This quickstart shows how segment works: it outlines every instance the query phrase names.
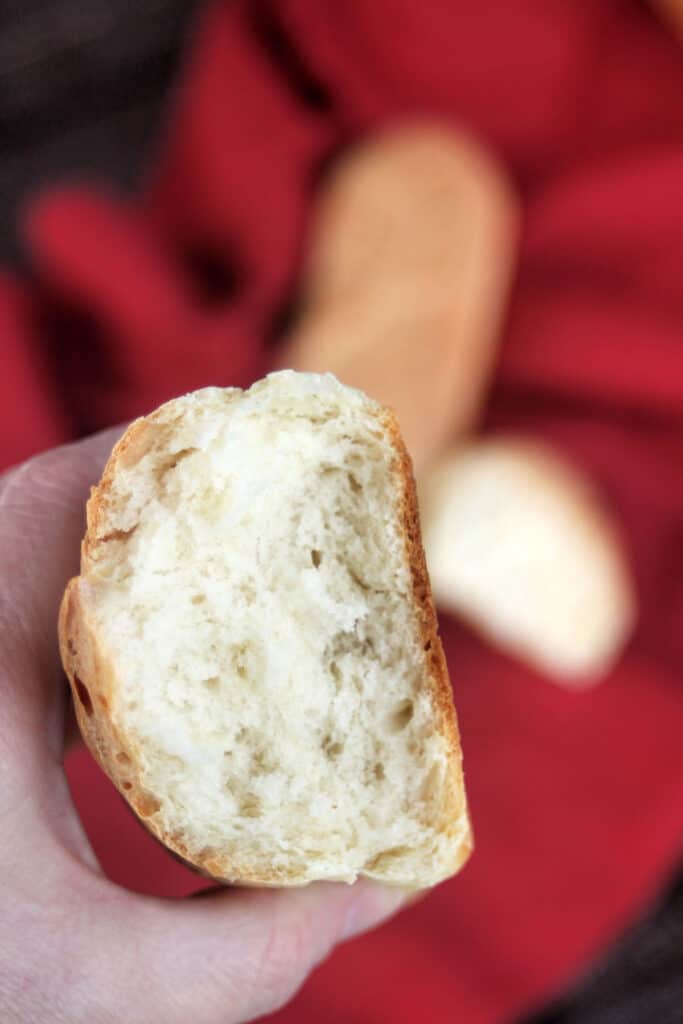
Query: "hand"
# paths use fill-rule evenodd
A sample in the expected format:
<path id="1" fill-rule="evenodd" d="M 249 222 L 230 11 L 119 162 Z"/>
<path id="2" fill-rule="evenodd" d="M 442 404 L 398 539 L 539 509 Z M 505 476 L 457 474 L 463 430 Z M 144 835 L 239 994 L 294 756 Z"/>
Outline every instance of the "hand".
<path id="1" fill-rule="evenodd" d="M 84 530 L 84 506 L 90 484 L 99 477 L 106 457 L 120 431 L 110 431 L 81 442 L 48 452 L 0 478 L 0 662 L 3 674 L 0 713 L 0 1020 L 25 1024 L 98 1024 L 108 1022 L 183 1024 L 234 1024 L 273 1010 L 291 997 L 309 972 L 337 943 L 374 925 L 395 911 L 406 898 L 404 893 L 362 881 L 352 886 L 319 883 L 297 891 L 216 888 L 204 898 L 173 901 L 136 895 L 114 885 L 102 873 L 73 806 L 63 770 L 64 742 L 70 712 L 57 655 L 55 618 L 66 579 L 77 572 L 79 543 Z"/>

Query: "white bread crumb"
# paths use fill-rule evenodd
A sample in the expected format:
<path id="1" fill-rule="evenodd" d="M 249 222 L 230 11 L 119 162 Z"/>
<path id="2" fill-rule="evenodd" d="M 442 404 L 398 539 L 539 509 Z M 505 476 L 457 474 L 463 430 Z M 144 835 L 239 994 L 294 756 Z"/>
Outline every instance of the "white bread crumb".
<path id="1" fill-rule="evenodd" d="M 407 886 L 430 886 L 459 869 L 471 847 L 455 719 L 419 542 L 411 533 L 416 508 L 409 465 L 391 414 L 333 377 L 285 372 L 272 375 L 247 390 L 209 388 L 172 401 L 131 427 L 117 447 L 91 500 L 80 576 L 67 588 L 61 618 L 62 652 L 85 738 L 102 764 L 148 827 L 172 849 L 214 877 L 256 884 L 300 884 L 319 879 L 352 881 L 360 874 Z"/>

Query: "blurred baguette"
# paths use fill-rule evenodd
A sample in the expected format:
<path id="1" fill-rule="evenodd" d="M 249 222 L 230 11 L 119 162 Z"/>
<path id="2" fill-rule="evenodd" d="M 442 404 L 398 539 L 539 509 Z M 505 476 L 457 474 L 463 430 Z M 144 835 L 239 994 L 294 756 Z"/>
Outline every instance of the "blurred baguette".
<path id="1" fill-rule="evenodd" d="M 477 419 L 494 366 L 500 329 L 513 270 L 518 226 L 517 202 L 505 175 L 491 155 L 469 137 L 441 124 L 413 122 L 387 130 L 359 145 L 338 163 L 317 199 L 304 278 L 304 316 L 284 346 L 280 364 L 301 370 L 329 371 L 395 410 L 417 472 L 450 440 L 470 429 Z"/>
<path id="2" fill-rule="evenodd" d="M 550 448 L 527 440 L 511 438 L 479 441 L 465 446 L 444 457 L 420 482 L 420 498 L 426 556 L 437 604 L 460 615 L 495 643 L 555 679 L 574 685 L 587 685 L 604 675 L 620 654 L 634 622 L 635 601 L 627 562 L 615 523 L 587 480 Z"/>

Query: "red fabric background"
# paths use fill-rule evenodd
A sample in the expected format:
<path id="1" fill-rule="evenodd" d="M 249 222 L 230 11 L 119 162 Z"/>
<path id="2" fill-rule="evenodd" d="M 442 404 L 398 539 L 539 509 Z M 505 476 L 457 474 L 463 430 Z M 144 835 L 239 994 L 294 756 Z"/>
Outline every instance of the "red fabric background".
<path id="1" fill-rule="evenodd" d="M 338 951 L 275 1021 L 381 1024 L 506 1021 L 567 983 L 649 902 L 677 865 L 683 842 L 683 265 L 683 52 L 646 6 L 633 0 L 434 0 L 426 5 L 407 0 L 285 0 L 271 4 L 237 2 L 210 4 L 191 43 L 154 173 L 137 202 L 129 204 L 79 188 L 51 192 L 32 203 L 24 224 L 34 275 L 25 282 L 8 273 L 0 281 L 1 396 L 0 459 L 7 466 L 40 449 L 142 412 L 170 396 L 206 383 L 245 385 L 268 368 L 271 339 L 295 285 L 310 196 L 323 164 L 338 147 L 375 125 L 409 113 L 435 113 L 475 130 L 503 158 L 523 198 L 525 226 L 519 270 L 485 429 L 521 429 L 544 436 L 589 470 L 618 515 L 629 544 L 642 612 L 636 636 L 613 676 L 592 694 L 568 695 L 484 646 L 451 620 L 442 626 L 460 714 L 477 850 L 467 869 L 389 926 Z M 136 888 L 175 896 L 199 884 L 141 832 L 82 750 L 68 765 L 73 788 L 101 860 L 113 877 Z"/>

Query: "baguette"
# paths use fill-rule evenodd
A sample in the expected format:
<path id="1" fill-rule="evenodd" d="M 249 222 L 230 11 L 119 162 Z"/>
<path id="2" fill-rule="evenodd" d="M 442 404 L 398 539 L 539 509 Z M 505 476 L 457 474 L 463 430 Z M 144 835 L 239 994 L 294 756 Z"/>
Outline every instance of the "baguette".
<path id="1" fill-rule="evenodd" d="M 619 656 L 633 626 L 635 614 L 634 590 L 619 531 L 609 512 L 587 480 L 548 446 L 524 438 L 508 437 L 469 443 L 443 457 L 420 482 L 426 555 L 438 605 L 456 613 L 505 650 L 527 661 L 547 676 L 574 687 L 599 682 Z"/>
<path id="2" fill-rule="evenodd" d="M 303 278 L 304 314 L 284 344 L 281 365 L 304 371 L 329 371 L 396 411 L 405 440 L 418 475 L 446 443 L 472 429 L 477 421 L 496 361 L 501 327 L 516 258 L 519 214 L 517 199 L 505 173 L 491 154 L 467 135 L 445 124 L 415 121 L 388 128 L 356 146 L 343 156 L 321 189 L 314 209 L 312 233 Z"/>
<path id="3" fill-rule="evenodd" d="M 60 647 L 83 737 L 98 762 L 148 829 L 192 866 L 221 881 L 254 885 L 299 885 L 322 879 L 352 882 L 360 875 L 413 888 L 431 886 L 457 871 L 472 849 L 457 723 L 425 565 L 410 461 L 391 412 L 332 378 L 286 371 L 270 375 L 247 390 L 208 388 L 171 401 L 131 426 L 115 448 L 88 505 L 80 575 L 67 586 L 60 615 Z"/>

